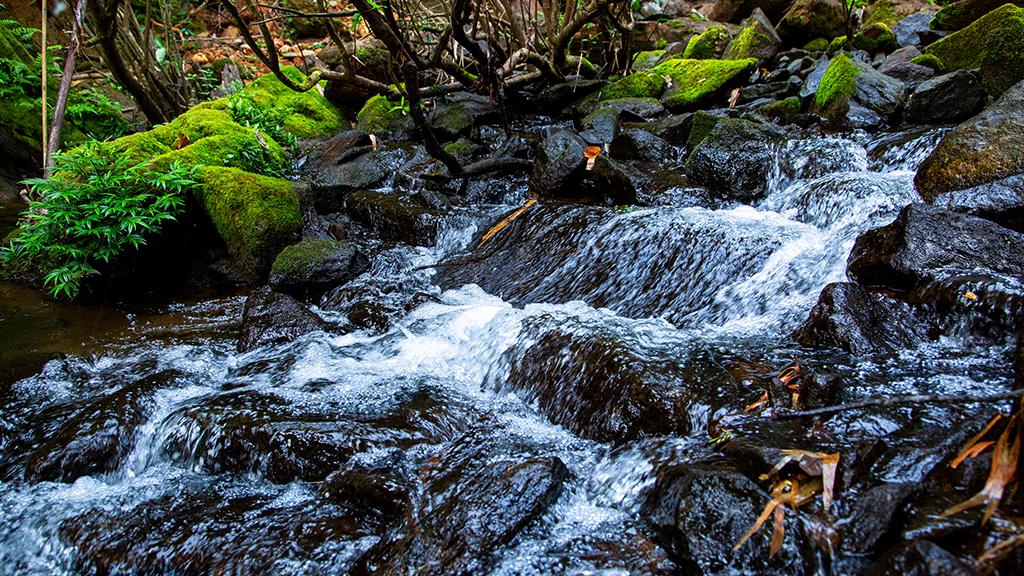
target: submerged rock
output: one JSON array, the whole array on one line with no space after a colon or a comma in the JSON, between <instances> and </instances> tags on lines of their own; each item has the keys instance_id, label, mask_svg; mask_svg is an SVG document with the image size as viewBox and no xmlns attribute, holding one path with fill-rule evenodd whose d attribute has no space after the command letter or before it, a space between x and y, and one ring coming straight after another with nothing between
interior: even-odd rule
<instances>
[{"instance_id":1,"label":"submerged rock","mask_svg":"<svg viewBox=\"0 0 1024 576\"><path fill-rule=\"evenodd\" d=\"M436 243L439 223L445 212L416 201L417 197L408 194L368 191L357 191L348 195L345 200L346 212L355 220L371 228L383 239L403 242L415 246L429 246Z\"/></svg>"},{"instance_id":2,"label":"submerged rock","mask_svg":"<svg viewBox=\"0 0 1024 576\"><path fill-rule=\"evenodd\" d=\"M871 567L867 573L873 576L974 576L978 574L973 567L961 560L951 553L934 543L924 540L916 540L898 545L887 553Z\"/></svg>"},{"instance_id":3,"label":"submerged rock","mask_svg":"<svg viewBox=\"0 0 1024 576\"><path fill-rule=\"evenodd\" d=\"M931 201L943 193L977 186L1018 174L1024 173L1024 80L1011 88L994 103L979 114L963 123L947 134L921 165L915 178L915 184L925 201Z\"/></svg>"},{"instance_id":4,"label":"submerged rock","mask_svg":"<svg viewBox=\"0 0 1024 576\"><path fill-rule=\"evenodd\" d=\"M911 204L902 210L892 224L863 233L856 241L848 261L848 273L852 279L866 286L888 288L901 291L909 290L944 269L970 270L986 270L998 273L1024 274L1024 235L1005 228L982 218L948 211L939 207L921 204Z\"/></svg>"},{"instance_id":5,"label":"submerged rock","mask_svg":"<svg viewBox=\"0 0 1024 576\"><path fill-rule=\"evenodd\" d=\"M857 284L847 283L831 283L824 288L810 315L794 336L803 346L820 347L836 347L854 354L864 354L879 351L894 351L916 346L927 338L926 330L909 305L893 298L870 292Z\"/></svg>"},{"instance_id":6,"label":"submerged rock","mask_svg":"<svg viewBox=\"0 0 1024 576\"><path fill-rule=\"evenodd\" d=\"M247 352L259 347L274 344L279 344L291 341L307 333L326 329L327 325L323 320L291 296L275 292L269 287L263 287L253 292L246 300L243 312L241 334L238 345L239 352Z\"/></svg>"}]
</instances>

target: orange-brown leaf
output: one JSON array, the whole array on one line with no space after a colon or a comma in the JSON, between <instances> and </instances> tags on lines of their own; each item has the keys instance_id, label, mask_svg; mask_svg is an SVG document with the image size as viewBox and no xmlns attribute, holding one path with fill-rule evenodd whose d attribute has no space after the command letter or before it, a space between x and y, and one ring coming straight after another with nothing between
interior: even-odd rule
<instances>
[{"instance_id":1,"label":"orange-brown leaf","mask_svg":"<svg viewBox=\"0 0 1024 576\"><path fill-rule=\"evenodd\" d=\"M822 460L823 508L826 510L830 509L833 500L835 477L840 458L840 453L827 454Z\"/></svg>"},{"instance_id":2,"label":"orange-brown leaf","mask_svg":"<svg viewBox=\"0 0 1024 576\"><path fill-rule=\"evenodd\" d=\"M741 539L733 548L734 552L738 550L753 534L757 532L760 528L767 520L772 513L782 503L777 499L772 499L765 507L753 526Z\"/></svg>"},{"instance_id":3,"label":"orange-brown leaf","mask_svg":"<svg viewBox=\"0 0 1024 576\"><path fill-rule=\"evenodd\" d=\"M530 198L525 204L505 217L483 235L479 244L478 247L482 246L490 239L532 206L537 202L537 198Z\"/></svg>"},{"instance_id":4,"label":"orange-brown leaf","mask_svg":"<svg viewBox=\"0 0 1024 576\"><path fill-rule=\"evenodd\" d=\"M976 444L1000 421L1005 417L1003 414L998 414L990 420L982 430L975 435L967 442L962 450L950 464L951 468L956 468L964 460L968 457L974 457L978 452L969 456L969 452L971 452Z\"/></svg>"},{"instance_id":5,"label":"orange-brown leaf","mask_svg":"<svg viewBox=\"0 0 1024 576\"><path fill-rule=\"evenodd\" d=\"M774 511L774 524L773 531L770 543L770 550L769 557L776 555L781 549L784 541L785 533L784 523L785 515L785 508L781 506L777 506Z\"/></svg>"},{"instance_id":6,"label":"orange-brown leaf","mask_svg":"<svg viewBox=\"0 0 1024 576\"><path fill-rule=\"evenodd\" d=\"M996 443L994 451L989 475L982 490L966 501L954 506L943 512L942 516L949 516L974 507L985 505L986 507L982 520L982 524L986 524L1001 501L1007 485L1012 482L1015 477L1021 448L1021 415L1018 411L1011 417Z\"/></svg>"},{"instance_id":7,"label":"orange-brown leaf","mask_svg":"<svg viewBox=\"0 0 1024 576\"><path fill-rule=\"evenodd\" d=\"M593 145L591 146L587 146L584 150L584 156L589 159L595 158L601 154L602 150L600 146Z\"/></svg>"}]
</instances>

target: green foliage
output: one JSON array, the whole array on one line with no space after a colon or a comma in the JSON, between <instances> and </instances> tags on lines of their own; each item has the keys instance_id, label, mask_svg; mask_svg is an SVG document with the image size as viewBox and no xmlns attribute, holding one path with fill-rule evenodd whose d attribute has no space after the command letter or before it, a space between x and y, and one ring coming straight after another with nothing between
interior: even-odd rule
<instances>
[{"instance_id":1,"label":"green foliage","mask_svg":"<svg viewBox=\"0 0 1024 576\"><path fill-rule=\"evenodd\" d=\"M299 147L297 137L284 127L285 115L281 109L257 105L252 96L244 91L240 91L228 97L227 109L235 121L244 126L259 130L264 134L268 135L291 152L295 153Z\"/></svg>"},{"instance_id":2,"label":"green foliage","mask_svg":"<svg viewBox=\"0 0 1024 576\"><path fill-rule=\"evenodd\" d=\"M27 179L35 198L23 215L24 222L9 248L4 249L0 257L17 265L37 266L45 272L45 284L55 297L75 298L79 293L84 279L97 273L96 267L146 243L146 235L157 233L167 221L172 221L184 206L185 194L196 186L195 171L180 164L172 164L167 171L154 171L146 163L132 164L127 157L112 152L97 142L78 149L74 154L57 155L51 179Z\"/></svg>"}]
</instances>

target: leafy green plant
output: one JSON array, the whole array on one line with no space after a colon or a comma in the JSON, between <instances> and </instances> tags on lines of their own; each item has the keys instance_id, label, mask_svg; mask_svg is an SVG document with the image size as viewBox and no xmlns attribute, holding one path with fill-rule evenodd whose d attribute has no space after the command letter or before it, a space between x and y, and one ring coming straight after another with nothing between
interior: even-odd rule
<instances>
[{"instance_id":1,"label":"leafy green plant","mask_svg":"<svg viewBox=\"0 0 1024 576\"><path fill-rule=\"evenodd\" d=\"M405 96L402 96L399 102L391 106L388 111L389 113L398 111L404 116L408 116L411 111L410 107L406 100Z\"/></svg>"},{"instance_id":2,"label":"leafy green plant","mask_svg":"<svg viewBox=\"0 0 1024 576\"><path fill-rule=\"evenodd\" d=\"M60 154L55 159L54 171L49 179L31 179L23 182L31 187L35 198L24 213L20 230L11 242L11 246L0 251L0 258L15 266L34 267L45 272L44 283L54 296L74 299L79 293L84 279L98 273L97 266L107 263L128 251L145 245L149 235L158 233L166 222L175 220L185 205L185 194L198 185L194 169L174 162L165 172L156 172L145 163L133 165L121 155L116 155L100 143L92 142L69 154Z\"/></svg>"},{"instance_id":3,"label":"leafy green plant","mask_svg":"<svg viewBox=\"0 0 1024 576\"><path fill-rule=\"evenodd\" d=\"M284 118L274 112L272 108L258 106L251 96L243 92L237 92L228 97L228 110L234 120L242 125L259 130L273 139L278 143L292 152L296 151L298 144L297 138L283 127Z\"/></svg>"}]
</instances>

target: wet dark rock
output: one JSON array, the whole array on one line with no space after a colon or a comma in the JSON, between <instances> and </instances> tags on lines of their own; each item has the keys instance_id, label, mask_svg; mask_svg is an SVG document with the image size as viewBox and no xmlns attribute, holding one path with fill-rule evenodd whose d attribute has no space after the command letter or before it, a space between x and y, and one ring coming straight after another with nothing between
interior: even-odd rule
<instances>
[{"instance_id":1,"label":"wet dark rock","mask_svg":"<svg viewBox=\"0 0 1024 576\"><path fill-rule=\"evenodd\" d=\"M849 102L852 113L847 116L847 125L856 128L876 128L883 122L889 122L894 119L902 106L906 96L906 89L903 83L874 69L871 65L859 60L849 60L859 71L854 79L854 89ZM857 113L855 103L877 115L882 121L868 123L855 121L850 116Z\"/></svg>"},{"instance_id":2,"label":"wet dark rock","mask_svg":"<svg viewBox=\"0 0 1024 576\"><path fill-rule=\"evenodd\" d=\"M615 160L637 160L649 162L664 163L678 160L679 156L678 149L659 137L645 130L633 128L623 131L609 144L609 155Z\"/></svg>"},{"instance_id":3,"label":"wet dark rock","mask_svg":"<svg viewBox=\"0 0 1024 576\"><path fill-rule=\"evenodd\" d=\"M1024 233L1024 174L1020 174L964 190L952 191L941 194L934 198L931 203L954 211L975 215L992 221L1018 232Z\"/></svg>"},{"instance_id":4,"label":"wet dark rock","mask_svg":"<svg viewBox=\"0 0 1024 576\"><path fill-rule=\"evenodd\" d=\"M863 233L857 240L848 261L848 273L852 279L866 286L889 288L895 290L908 290L943 269L980 270L1010 274L1024 274L1024 235L1005 228L985 219L949 211L939 207L921 204L912 204L903 209L892 224Z\"/></svg>"},{"instance_id":5,"label":"wet dark rock","mask_svg":"<svg viewBox=\"0 0 1024 576\"><path fill-rule=\"evenodd\" d=\"M769 174L773 156L773 146L785 139L785 133L773 125L737 119L720 119L692 151L685 165L687 173L696 183L706 186L722 198L747 202L758 199L766 193Z\"/></svg>"},{"instance_id":6,"label":"wet dark rock","mask_svg":"<svg viewBox=\"0 0 1024 576\"><path fill-rule=\"evenodd\" d=\"M717 394L707 394L702 392L736 385L712 351L695 350L668 358L653 349L643 349L642 343L622 337L613 330L597 325L556 325L555 319L541 317L531 321L523 328L532 344L515 346L505 353L504 359L510 366L508 378L490 383L500 391L513 391L527 402L534 405L554 423L564 426L579 436L604 441L622 441L653 434L689 434L695 425L692 414L714 412L728 400Z\"/></svg>"},{"instance_id":7,"label":"wet dark rock","mask_svg":"<svg viewBox=\"0 0 1024 576\"><path fill-rule=\"evenodd\" d=\"M987 97L981 83L974 74L961 69L947 74L936 77L919 84L907 101L906 109L904 115L906 121L914 123L936 123L960 121L974 115L983 107Z\"/></svg>"},{"instance_id":8,"label":"wet dark rock","mask_svg":"<svg viewBox=\"0 0 1024 576\"><path fill-rule=\"evenodd\" d=\"M926 305L939 314L949 316L959 331L969 327L975 333L992 335L998 340L1003 340L1019 328L1020 315L1024 308L1024 277L998 274L982 271L950 271L937 274L927 282L918 286L905 296L909 303Z\"/></svg>"},{"instance_id":9,"label":"wet dark rock","mask_svg":"<svg viewBox=\"0 0 1024 576\"><path fill-rule=\"evenodd\" d=\"M283 565L331 557L334 571L344 573L361 547L357 540L375 535L378 526L360 524L340 507L309 498L298 503L282 504L274 502L280 492L254 489L250 486L238 486L234 491L227 487L202 491L190 489L148 500L128 509L96 509L67 519L60 526L60 539L75 550L75 567L83 573L112 574L251 574L278 572ZM354 550L343 548L346 552L340 555L338 543L351 543Z\"/></svg>"},{"instance_id":10,"label":"wet dark rock","mask_svg":"<svg viewBox=\"0 0 1024 576\"><path fill-rule=\"evenodd\" d=\"M765 528L757 532L734 553L732 548L754 524L769 497L758 484L722 461L708 461L692 464L680 464L660 471L654 486L639 513L653 528L656 541L664 547L673 561L686 573L717 573L727 571L738 571L761 574L781 574L792 575L813 573L812 559L802 557L800 544L803 531L791 516L786 523L786 538L780 551L773 559L768 556L770 528Z\"/></svg>"},{"instance_id":11,"label":"wet dark rock","mask_svg":"<svg viewBox=\"0 0 1024 576\"><path fill-rule=\"evenodd\" d=\"M272 288L280 292L301 298L318 299L326 290L349 281L366 271L369 267L369 260L360 247L351 242L342 242L325 239L305 239L296 244L285 248L277 257L272 265L269 283Z\"/></svg>"},{"instance_id":12,"label":"wet dark rock","mask_svg":"<svg viewBox=\"0 0 1024 576\"><path fill-rule=\"evenodd\" d=\"M657 118L665 113L665 109L661 102L653 98L620 98L600 102L600 108L609 108L615 110L619 113L619 119L624 122L630 121L647 120Z\"/></svg>"},{"instance_id":13,"label":"wet dark rock","mask_svg":"<svg viewBox=\"0 0 1024 576\"><path fill-rule=\"evenodd\" d=\"M935 71L928 67L911 62L902 62L886 68L885 74L903 82L910 89L914 89L923 82L927 81L935 76Z\"/></svg>"},{"instance_id":14,"label":"wet dark rock","mask_svg":"<svg viewBox=\"0 0 1024 576\"><path fill-rule=\"evenodd\" d=\"M587 144L601 146L612 141L619 134L621 127L618 110L602 106L584 118L581 122L582 131L579 135Z\"/></svg>"},{"instance_id":15,"label":"wet dark rock","mask_svg":"<svg viewBox=\"0 0 1024 576\"><path fill-rule=\"evenodd\" d=\"M842 549L857 553L866 553L874 550L893 530L893 521L900 509L919 488L916 484L884 484L870 488L858 496L849 513L842 521Z\"/></svg>"},{"instance_id":16,"label":"wet dark rock","mask_svg":"<svg viewBox=\"0 0 1024 576\"><path fill-rule=\"evenodd\" d=\"M911 348L925 340L926 331L910 306L893 298L868 291L855 283L830 283L823 290L809 317L795 335L796 340L806 347L836 347L854 354L862 354L879 351L890 351Z\"/></svg>"},{"instance_id":17,"label":"wet dark rock","mask_svg":"<svg viewBox=\"0 0 1024 576\"><path fill-rule=\"evenodd\" d=\"M390 278L377 276L338 287L325 295L320 303L320 308L324 310L345 313L350 324L359 329L381 332L386 330L413 309L429 301L436 301L437 296L423 290L422 286L417 283L400 278Z\"/></svg>"},{"instance_id":18,"label":"wet dark rock","mask_svg":"<svg viewBox=\"0 0 1024 576\"><path fill-rule=\"evenodd\" d=\"M342 506L365 515L374 515L379 522L386 523L399 519L409 509L415 489L410 471L407 471L398 457L390 457L381 462L365 462L350 460L339 470L329 475L320 486L318 494L322 499Z\"/></svg>"},{"instance_id":19,"label":"wet dark rock","mask_svg":"<svg viewBox=\"0 0 1024 576\"><path fill-rule=\"evenodd\" d=\"M472 128L498 118L498 110L487 96L463 92L449 95L445 101L437 104L427 117L428 122L438 136L449 140L454 139L461 135L468 135Z\"/></svg>"},{"instance_id":20,"label":"wet dark rock","mask_svg":"<svg viewBox=\"0 0 1024 576\"><path fill-rule=\"evenodd\" d=\"M309 408L298 406L276 396L249 392L231 392L205 398L172 414L165 422L173 431L163 448L171 457L211 473L256 473L275 483L285 483L297 480L312 482L322 481L359 453L395 447L406 449L421 443L436 443L452 439L465 424L459 403L443 401L429 387L412 385L399 389L391 404L369 406L333 405Z\"/></svg>"},{"instance_id":21,"label":"wet dark rock","mask_svg":"<svg viewBox=\"0 0 1024 576\"><path fill-rule=\"evenodd\" d=\"M812 98L816 93L820 85L821 81L831 62L830 58L824 54L817 62L812 70L807 76L798 94L801 99Z\"/></svg>"},{"instance_id":22,"label":"wet dark rock","mask_svg":"<svg viewBox=\"0 0 1024 576\"><path fill-rule=\"evenodd\" d=\"M578 78L555 84L545 88L536 96L535 101L538 111L545 113L554 113L560 111L572 103L597 91L606 83L602 80L593 80Z\"/></svg>"},{"instance_id":23,"label":"wet dark rock","mask_svg":"<svg viewBox=\"0 0 1024 576\"><path fill-rule=\"evenodd\" d=\"M303 179L309 183L311 199L317 210L326 213L340 210L344 202L345 194L351 191L377 187L385 183L393 170L386 168L392 163L390 158L380 152L372 152L370 146L361 144L343 149L340 143L320 153L314 152L303 166L300 173ZM368 141L370 139L363 133L356 131L351 138ZM336 156L331 152L339 152Z\"/></svg>"},{"instance_id":24,"label":"wet dark rock","mask_svg":"<svg viewBox=\"0 0 1024 576\"><path fill-rule=\"evenodd\" d=\"M523 568L535 570L539 574L597 574L601 573L618 574L641 574L653 576L666 576L677 573L676 568L662 548L637 528L614 534L603 534L585 535L567 542L558 542Z\"/></svg>"},{"instance_id":25,"label":"wet dark rock","mask_svg":"<svg viewBox=\"0 0 1024 576\"><path fill-rule=\"evenodd\" d=\"M745 101L751 101L760 98L777 98L789 95L791 90L795 86L787 81L777 81L750 85L741 89L741 98Z\"/></svg>"},{"instance_id":26,"label":"wet dark rock","mask_svg":"<svg viewBox=\"0 0 1024 576\"><path fill-rule=\"evenodd\" d=\"M879 67L879 71L885 74L889 74L889 72L894 66L911 62L916 57L922 54L918 47L913 45L902 47L894 51L886 57L884 63Z\"/></svg>"},{"instance_id":27,"label":"wet dark rock","mask_svg":"<svg viewBox=\"0 0 1024 576\"><path fill-rule=\"evenodd\" d=\"M494 550L509 542L557 500L570 472L556 456L529 456L514 448L497 446L470 433L446 452L426 475L423 507L414 514L410 512L400 528L369 551L353 570L353 574L408 574L413 566L415 575L486 573L493 564ZM481 448L489 446L498 452L484 452Z\"/></svg>"},{"instance_id":28,"label":"wet dark rock","mask_svg":"<svg viewBox=\"0 0 1024 576\"><path fill-rule=\"evenodd\" d=\"M977 115L961 124L947 134L921 165L915 177L915 183L922 197L928 201L945 192L973 187L1024 172L1024 85L1024 80L1008 90L994 103Z\"/></svg>"},{"instance_id":29,"label":"wet dark rock","mask_svg":"<svg viewBox=\"0 0 1024 576\"><path fill-rule=\"evenodd\" d=\"M345 200L345 211L355 220L373 229L381 239L399 241L416 246L430 246L436 242L439 223L444 213L417 200L416 196L406 194L369 191L357 191L348 195Z\"/></svg>"},{"instance_id":30,"label":"wet dark rock","mask_svg":"<svg viewBox=\"0 0 1024 576\"><path fill-rule=\"evenodd\" d=\"M239 352L247 352L262 346L285 343L311 332L327 329L327 324L300 302L291 296L273 291L270 287L263 287L251 293L247 299L243 310L241 334L238 346Z\"/></svg>"},{"instance_id":31,"label":"wet dark rock","mask_svg":"<svg viewBox=\"0 0 1024 576\"><path fill-rule=\"evenodd\" d=\"M25 477L30 482L48 481L72 482L79 477L104 473L116 469L132 447L136 429L148 418L152 394L181 373L173 370L165 370L154 375L127 384L117 391L88 402L42 439L42 443L33 451L26 464ZM53 417L44 413L44 419Z\"/></svg>"},{"instance_id":32,"label":"wet dark rock","mask_svg":"<svg viewBox=\"0 0 1024 576\"><path fill-rule=\"evenodd\" d=\"M930 25L933 14L929 12L919 12L907 16L899 20L899 22L891 29L896 38L897 44L902 47L916 45L925 45L927 39L932 36Z\"/></svg>"},{"instance_id":33,"label":"wet dark rock","mask_svg":"<svg viewBox=\"0 0 1024 576\"><path fill-rule=\"evenodd\" d=\"M888 552L868 570L867 574L871 576L974 576L978 574L971 566L936 544L922 539L898 545Z\"/></svg>"},{"instance_id":34,"label":"wet dark rock","mask_svg":"<svg viewBox=\"0 0 1024 576\"><path fill-rule=\"evenodd\" d=\"M531 188L541 194L554 197L582 199L605 199L616 204L636 204L635 176L629 168L603 155L596 158L593 169L587 171L584 151L588 143L578 135L566 130L558 130L542 142L538 148L530 180Z\"/></svg>"},{"instance_id":35,"label":"wet dark rock","mask_svg":"<svg viewBox=\"0 0 1024 576\"><path fill-rule=\"evenodd\" d=\"M650 122L642 125L643 129L674 145L681 146L685 145L689 136L692 125L693 113L683 113L685 114L672 115L665 118Z\"/></svg>"}]
</instances>

